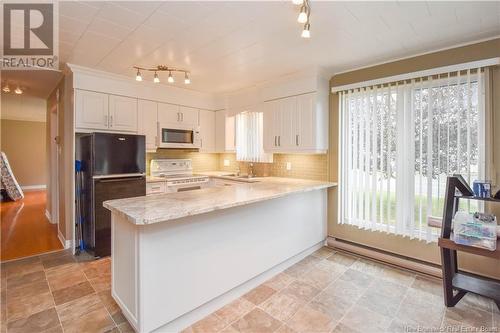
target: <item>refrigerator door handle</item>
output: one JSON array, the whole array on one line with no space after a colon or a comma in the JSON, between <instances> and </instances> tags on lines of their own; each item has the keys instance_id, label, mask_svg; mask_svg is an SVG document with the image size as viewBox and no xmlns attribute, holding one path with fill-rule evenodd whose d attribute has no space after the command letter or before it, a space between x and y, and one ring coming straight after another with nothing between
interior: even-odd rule
<instances>
[{"instance_id":1,"label":"refrigerator door handle","mask_svg":"<svg viewBox=\"0 0 500 333\"><path fill-rule=\"evenodd\" d=\"M96 181L103 183L121 182L134 181L144 178L142 177L131 177L127 178L106 178L96 179Z\"/></svg>"},{"instance_id":2,"label":"refrigerator door handle","mask_svg":"<svg viewBox=\"0 0 500 333\"><path fill-rule=\"evenodd\" d=\"M118 178L122 178L120 179L127 178L134 178L141 177L145 176L145 173L130 173L128 174L118 174L102 175L94 176L91 178L96 179L101 179Z\"/></svg>"}]
</instances>

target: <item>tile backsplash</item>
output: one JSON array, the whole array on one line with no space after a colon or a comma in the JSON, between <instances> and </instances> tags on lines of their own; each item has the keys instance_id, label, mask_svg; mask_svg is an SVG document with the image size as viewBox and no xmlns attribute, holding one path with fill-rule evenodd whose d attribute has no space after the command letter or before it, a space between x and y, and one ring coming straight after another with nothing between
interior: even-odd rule
<instances>
[{"instance_id":1,"label":"tile backsplash","mask_svg":"<svg viewBox=\"0 0 500 333\"><path fill-rule=\"evenodd\" d=\"M326 181L328 178L328 160L326 154L274 154L273 159L273 163L254 163L253 171L256 176L270 176L296 178L300 178ZM156 153L146 153L146 169L148 176L150 172L149 168L151 159L168 158L177 158L175 159L187 158L193 160L193 172L214 171L224 171L235 172L239 169L241 173L246 174L248 171L249 163L236 161L236 153L200 153L195 151L183 150L160 149ZM287 170L287 163L290 163L291 170Z\"/></svg>"},{"instance_id":2,"label":"tile backsplash","mask_svg":"<svg viewBox=\"0 0 500 333\"><path fill-rule=\"evenodd\" d=\"M328 160L326 154L274 154L273 159L273 163L254 163L254 173L259 176L272 176L281 177L300 178L316 180L328 180ZM235 172L239 167L241 173L248 173L248 162L237 162L235 153L226 153L224 154L219 154L218 170ZM287 163L290 163L291 170L287 170Z\"/></svg>"},{"instance_id":3,"label":"tile backsplash","mask_svg":"<svg viewBox=\"0 0 500 333\"><path fill-rule=\"evenodd\" d=\"M150 161L153 159L191 159L194 173L198 172L218 170L219 154L213 153L201 153L194 151L185 150L163 149L158 149L157 152L151 153L146 153L146 172L148 176L150 173Z\"/></svg>"}]
</instances>

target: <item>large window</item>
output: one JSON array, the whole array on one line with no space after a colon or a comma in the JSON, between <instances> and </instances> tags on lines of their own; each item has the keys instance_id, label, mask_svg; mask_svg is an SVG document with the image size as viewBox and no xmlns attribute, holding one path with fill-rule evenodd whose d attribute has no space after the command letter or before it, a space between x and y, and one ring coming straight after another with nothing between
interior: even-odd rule
<instances>
[{"instance_id":1,"label":"large window","mask_svg":"<svg viewBox=\"0 0 500 333\"><path fill-rule=\"evenodd\" d=\"M484 179L484 103L482 77L477 71L450 75L445 78L430 77L382 87L368 87L341 93L341 199L340 222L368 229L388 232L430 241L435 239L438 231L427 227L427 216L442 216L446 177L460 172L468 182L478 179ZM474 211L480 209L471 203L462 208Z\"/></svg>"}]
</instances>

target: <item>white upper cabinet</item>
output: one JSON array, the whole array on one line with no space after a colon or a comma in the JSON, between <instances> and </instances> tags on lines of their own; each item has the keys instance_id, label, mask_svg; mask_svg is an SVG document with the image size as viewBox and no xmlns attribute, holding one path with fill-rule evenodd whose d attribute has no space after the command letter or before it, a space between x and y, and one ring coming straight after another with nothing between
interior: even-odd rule
<instances>
[{"instance_id":1,"label":"white upper cabinet","mask_svg":"<svg viewBox=\"0 0 500 333\"><path fill-rule=\"evenodd\" d=\"M160 123L181 124L188 125L197 126L199 122L198 117L198 109L194 108L164 103L158 103L158 120Z\"/></svg>"},{"instance_id":2,"label":"white upper cabinet","mask_svg":"<svg viewBox=\"0 0 500 333\"><path fill-rule=\"evenodd\" d=\"M180 122L180 116L179 107L178 105L163 103L158 103L158 122L161 123L176 123Z\"/></svg>"},{"instance_id":3,"label":"white upper cabinet","mask_svg":"<svg viewBox=\"0 0 500 333\"><path fill-rule=\"evenodd\" d=\"M133 98L120 96L110 95L109 98L109 129L122 132L137 132L137 99Z\"/></svg>"},{"instance_id":4,"label":"white upper cabinet","mask_svg":"<svg viewBox=\"0 0 500 333\"><path fill-rule=\"evenodd\" d=\"M158 103L156 102L145 100L138 100L138 134L145 135L146 149L148 151L155 151L157 147L157 135L158 131L157 122L158 122L157 115Z\"/></svg>"},{"instance_id":5,"label":"white upper cabinet","mask_svg":"<svg viewBox=\"0 0 500 333\"><path fill-rule=\"evenodd\" d=\"M304 94L265 102L264 115L264 149L269 152L286 152L309 153L324 153L328 148L328 112L327 103L322 103L317 96L317 92Z\"/></svg>"},{"instance_id":6,"label":"white upper cabinet","mask_svg":"<svg viewBox=\"0 0 500 333\"><path fill-rule=\"evenodd\" d=\"M203 110L199 110L199 123L201 139L200 152L216 152L216 112L212 111Z\"/></svg>"},{"instance_id":7,"label":"white upper cabinet","mask_svg":"<svg viewBox=\"0 0 500 333\"><path fill-rule=\"evenodd\" d=\"M179 107L180 118L180 122L187 125L193 125L195 126L199 124L198 115L199 114L198 109L190 107L182 106Z\"/></svg>"},{"instance_id":8,"label":"white upper cabinet","mask_svg":"<svg viewBox=\"0 0 500 333\"><path fill-rule=\"evenodd\" d=\"M137 133L137 99L133 98L106 94L96 92L81 90L75 90L75 110L76 128L85 131L93 130L97 131L101 130L119 132L128 132Z\"/></svg>"},{"instance_id":9,"label":"white upper cabinet","mask_svg":"<svg viewBox=\"0 0 500 333\"><path fill-rule=\"evenodd\" d=\"M235 117L233 116L228 117L225 110L215 112L216 124L215 128L216 152L222 153L227 152L235 152Z\"/></svg>"},{"instance_id":10,"label":"white upper cabinet","mask_svg":"<svg viewBox=\"0 0 500 333\"><path fill-rule=\"evenodd\" d=\"M81 90L75 90L75 110L76 128L87 129L106 130L108 129L109 115L108 95L106 94Z\"/></svg>"}]
</instances>

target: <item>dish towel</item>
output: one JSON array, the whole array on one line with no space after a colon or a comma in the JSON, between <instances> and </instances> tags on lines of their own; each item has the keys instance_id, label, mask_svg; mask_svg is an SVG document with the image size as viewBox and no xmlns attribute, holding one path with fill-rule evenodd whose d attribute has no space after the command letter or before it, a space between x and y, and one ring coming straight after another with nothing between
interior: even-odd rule
<instances>
[{"instance_id":1,"label":"dish towel","mask_svg":"<svg viewBox=\"0 0 500 333\"><path fill-rule=\"evenodd\" d=\"M12 200L17 201L24 198L24 194L15 177L10 166L6 155L4 152L0 152L1 156L0 162L1 180L2 187L6 190L7 194Z\"/></svg>"}]
</instances>

